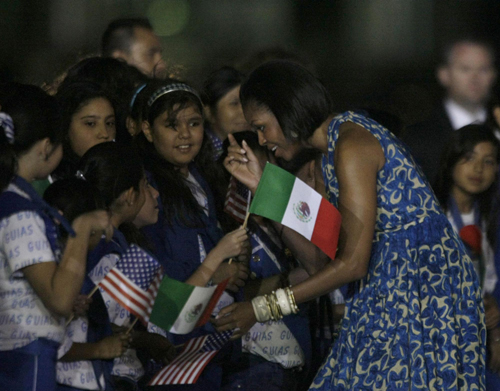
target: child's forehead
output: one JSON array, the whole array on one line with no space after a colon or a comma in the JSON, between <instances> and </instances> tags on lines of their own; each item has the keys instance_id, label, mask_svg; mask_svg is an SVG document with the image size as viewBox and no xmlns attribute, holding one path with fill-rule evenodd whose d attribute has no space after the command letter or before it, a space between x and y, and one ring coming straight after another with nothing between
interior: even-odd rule
<instances>
[{"instance_id":1,"label":"child's forehead","mask_svg":"<svg viewBox=\"0 0 500 391\"><path fill-rule=\"evenodd\" d=\"M165 110L160 116L163 117L169 117L175 114L175 118L180 119L187 116L199 115L202 116L203 114L197 104L193 102L187 102L185 103L178 103L174 104L171 108Z\"/></svg>"}]
</instances>

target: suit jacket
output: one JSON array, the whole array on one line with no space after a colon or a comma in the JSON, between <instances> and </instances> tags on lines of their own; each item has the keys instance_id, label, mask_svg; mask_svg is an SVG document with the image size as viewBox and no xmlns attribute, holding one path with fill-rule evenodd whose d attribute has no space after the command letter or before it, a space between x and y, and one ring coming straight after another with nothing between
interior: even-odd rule
<instances>
[{"instance_id":1,"label":"suit jacket","mask_svg":"<svg viewBox=\"0 0 500 391\"><path fill-rule=\"evenodd\" d=\"M442 153L450 138L453 132L453 128L444 106L442 102L436 108L428 119L422 122L407 127L402 138L407 145L415 160L421 167L430 184L432 185L437 175L440 161Z\"/></svg>"}]
</instances>

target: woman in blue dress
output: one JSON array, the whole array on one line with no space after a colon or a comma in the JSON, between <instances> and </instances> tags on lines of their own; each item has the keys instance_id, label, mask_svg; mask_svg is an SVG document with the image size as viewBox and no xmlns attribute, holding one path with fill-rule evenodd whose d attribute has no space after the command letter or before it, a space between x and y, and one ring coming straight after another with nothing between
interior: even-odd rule
<instances>
[{"instance_id":1,"label":"woman in blue dress","mask_svg":"<svg viewBox=\"0 0 500 391\"><path fill-rule=\"evenodd\" d=\"M338 208L342 216L342 226L337 254L324 268L290 290L297 303L309 300L350 283L340 334L312 384L311 389L346 390L484 390L485 358L485 339L484 310L477 275L462 243L447 220L425 178L404 146L391 132L376 122L356 112L348 112L338 115L332 114L330 97L324 86L306 70L293 63L277 61L264 64L255 70L240 90L246 119L258 133L260 144L266 146L279 157L290 160L302 145L319 149L323 154L323 173L330 202ZM225 163L227 169L254 192L262 173L253 153L244 143L241 147L232 139L232 146ZM251 303L236 303L221 310L217 322L220 330L237 327L243 332L257 319L269 318L272 314L257 302ZM293 298L289 297L289 304L281 302L282 312L288 312Z\"/></svg>"}]
</instances>

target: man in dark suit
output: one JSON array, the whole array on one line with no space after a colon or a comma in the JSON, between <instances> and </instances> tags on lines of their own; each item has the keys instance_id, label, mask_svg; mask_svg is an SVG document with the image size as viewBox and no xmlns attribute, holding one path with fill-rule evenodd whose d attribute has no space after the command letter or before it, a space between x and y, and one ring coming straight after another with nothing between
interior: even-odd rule
<instances>
[{"instance_id":1,"label":"man in dark suit","mask_svg":"<svg viewBox=\"0 0 500 391\"><path fill-rule=\"evenodd\" d=\"M493 48L486 42L474 39L462 39L450 43L445 49L436 73L437 79L445 91L445 96L442 102L437 105L430 118L423 122L411 126L406 129L403 139L409 147L412 154L421 166L431 185L436 177L441 154L453 131L474 122L485 122L487 114L486 104L496 78L495 61L495 54Z\"/></svg>"}]
</instances>

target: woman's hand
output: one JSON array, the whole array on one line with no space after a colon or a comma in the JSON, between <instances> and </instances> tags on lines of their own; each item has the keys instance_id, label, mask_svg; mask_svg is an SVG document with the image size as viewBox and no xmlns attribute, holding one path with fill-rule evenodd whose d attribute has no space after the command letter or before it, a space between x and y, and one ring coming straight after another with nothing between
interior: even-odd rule
<instances>
[{"instance_id":1,"label":"woman's hand","mask_svg":"<svg viewBox=\"0 0 500 391\"><path fill-rule=\"evenodd\" d=\"M231 338L232 340L240 338L246 334L249 330L257 321L254 312L253 307L251 302L241 302L237 303L234 303L222 309L221 310L213 321L212 321L218 331L220 332L228 330L235 330Z\"/></svg>"},{"instance_id":2,"label":"woman's hand","mask_svg":"<svg viewBox=\"0 0 500 391\"><path fill-rule=\"evenodd\" d=\"M230 263L222 263L217 269L213 275L212 279L214 284L217 284L229 278L229 281L226 289L234 292L238 292L241 287L245 286L245 282L248 278L249 274L249 268L245 263L235 262Z\"/></svg>"},{"instance_id":3,"label":"woman's hand","mask_svg":"<svg viewBox=\"0 0 500 391\"><path fill-rule=\"evenodd\" d=\"M262 174L262 169L257 158L245 141L242 142L242 146L240 147L232 135L229 133L228 138L230 144L228 148L228 154L224 161L224 165L231 175L235 177L239 181L249 188L254 195Z\"/></svg>"}]
</instances>

